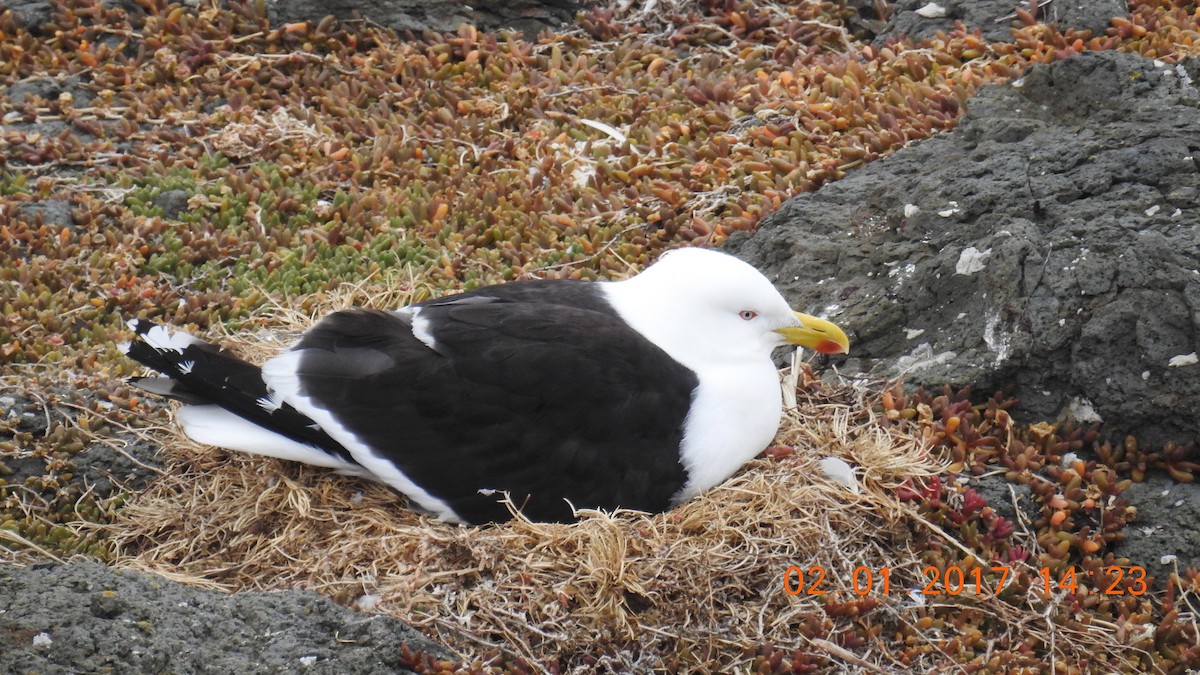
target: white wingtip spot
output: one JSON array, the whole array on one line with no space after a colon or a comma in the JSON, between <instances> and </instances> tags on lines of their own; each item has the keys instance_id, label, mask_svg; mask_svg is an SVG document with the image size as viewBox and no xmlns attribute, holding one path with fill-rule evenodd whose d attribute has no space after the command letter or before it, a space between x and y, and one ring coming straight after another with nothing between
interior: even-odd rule
<instances>
[{"instance_id":1,"label":"white wingtip spot","mask_svg":"<svg viewBox=\"0 0 1200 675\"><path fill-rule=\"evenodd\" d=\"M186 375L191 373L194 367L195 363L194 361L184 361L179 364L178 368L181 373Z\"/></svg>"},{"instance_id":2,"label":"white wingtip spot","mask_svg":"<svg viewBox=\"0 0 1200 675\"><path fill-rule=\"evenodd\" d=\"M131 343L127 341L121 342L116 345L120 352L124 354L128 354L131 348Z\"/></svg>"},{"instance_id":3,"label":"white wingtip spot","mask_svg":"<svg viewBox=\"0 0 1200 675\"><path fill-rule=\"evenodd\" d=\"M153 347L162 351L170 350L180 353L187 347L200 341L184 331L171 331L164 327L156 325L149 329L144 336L144 340Z\"/></svg>"},{"instance_id":4,"label":"white wingtip spot","mask_svg":"<svg viewBox=\"0 0 1200 675\"><path fill-rule=\"evenodd\" d=\"M284 402L281 394L274 390L268 389L268 397L263 397L256 400L257 404L265 411L269 413L273 413L281 408Z\"/></svg>"}]
</instances>

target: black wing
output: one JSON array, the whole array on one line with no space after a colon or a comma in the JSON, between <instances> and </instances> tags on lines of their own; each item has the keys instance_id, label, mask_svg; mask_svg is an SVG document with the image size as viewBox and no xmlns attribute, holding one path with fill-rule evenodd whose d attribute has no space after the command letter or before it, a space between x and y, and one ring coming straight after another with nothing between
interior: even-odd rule
<instances>
[{"instance_id":1,"label":"black wing","mask_svg":"<svg viewBox=\"0 0 1200 675\"><path fill-rule=\"evenodd\" d=\"M228 350L193 338L191 344L174 348L157 346L148 341L147 335L157 327L151 322L134 319L129 324L135 333L135 338L124 350L127 356L160 373L166 377L135 377L128 379L131 384L150 393L194 404L215 404L257 425L318 449L352 464L357 463L343 447L316 426L313 421L285 403L277 406L273 403L259 367L240 359Z\"/></svg>"},{"instance_id":2,"label":"black wing","mask_svg":"<svg viewBox=\"0 0 1200 675\"><path fill-rule=\"evenodd\" d=\"M422 305L420 313L435 341L436 352L413 335L407 314L355 309L331 315L304 336L295 349L305 350L297 373L306 394L375 451L391 460L409 479L448 504L463 519L474 523L508 519L508 512L488 490L506 491L527 516L536 520L569 520L572 514L566 500L578 508L665 510L687 478L678 456L683 427L697 383L696 375L618 319L612 308L581 285L547 282L535 284L512 284Z\"/></svg>"}]
</instances>

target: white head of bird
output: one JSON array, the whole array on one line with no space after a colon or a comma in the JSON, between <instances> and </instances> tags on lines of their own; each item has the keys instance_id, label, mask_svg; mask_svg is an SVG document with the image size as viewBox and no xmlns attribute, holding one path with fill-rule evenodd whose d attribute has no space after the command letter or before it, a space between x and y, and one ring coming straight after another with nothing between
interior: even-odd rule
<instances>
[{"instance_id":1,"label":"white head of bird","mask_svg":"<svg viewBox=\"0 0 1200 675\"><path fill-rule=\"evenodd\" d=\"M769 359L773 350L781 345L792 344L829 354L844 353L850 348L848 338L842 330L829 321L794 311L766 277L752 266L730 255L706 249L687 248L669 252L640 274L627 280L610 284L608 290L611 296L620 298L623 317L680 362L694 369L699 366L760 364Z\"/></svg>"}]
</instances>

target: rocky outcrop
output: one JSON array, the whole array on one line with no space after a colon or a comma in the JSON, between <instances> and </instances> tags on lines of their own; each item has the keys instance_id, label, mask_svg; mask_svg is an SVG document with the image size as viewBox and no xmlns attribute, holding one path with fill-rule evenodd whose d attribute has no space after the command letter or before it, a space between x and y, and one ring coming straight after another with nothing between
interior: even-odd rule
<instances>
[{"instance_id":1,"label":"rocky outcrop","mask_svg":"<svg viewBox=\"0 0 1200 675\"><path fill-rule=\"evenodd\" d=\"M329 15L339 20L362 20L399 31L420 31L453 32L465 23L483 30L512 29L533 36L546 28L557 27L572 20L580 4L575 0L474 0L470 2L455 0L384 0L368 3L345 0L330 2L314 0L270 0L265 3L267 14L273 25L309 21L316 24ZM15 19L27 29L38 34L54 17L54 4L45 0L3 0L0 4L0 11L6 8L12 12ZM141 14L141 8L130 0L101 0L101 6L122 8L132 16Z\"/></svg>"},{"instance_id":2,"label":"rocky outcrop","mask_svg":"<svg viewBox=\"0 0 1200 675\"><path fill-rule=\"evenodd\" d=\"M757 234L732 238L727 247L767 272L798 306L816 310L848 327L855 347L842 373L902 377L912 385L972 384L989 391L1016 384L1026 419L1053 419L1061 413L1086 422L1102 419L1111 435L1134 434L1151 443L1195 440L1200 420L1200 196L1200 97L1193 79L1200 78L1200 61L1168 66L1132 54L1089 53L1032 70L1012 84L985 88L967 104L968 112L955 131L908 147L814 193L798 196L766 220Z\"/></svg>"},{"instance_id":3,"label":"rocky outcrop","mask_svg":"<svg viewBox=\"0 0 1200 675\"><path fill-rule=\"evenodd\" d=\"M986 393L1012 385L1022 401L1017 418L1032 421L1068 416L1084 421L1103 420L1102 432L1114 438L1130 433L1151 444L1194 441L1200 431L1200 91L1200 61L1170 66L1130 54L1090 53L1030 70L1022 80L985 89L967 103L968 112L956 130L904 149L816 192L791 199L754 234L733 236L726 247L767 272L796 305L836 319L850 332L853 357L839 365L842 375L903 377L910 386L972 385ZM1200 487L1152 474L1125 493L1137 514L1115 552L1145 567L1161 587L1169 573L1200 566L1200 544L1188 532L1200 516ZM1004 513L1011 493L1000 476L972 481ZM1027 488L1015 485L1018 508L1031 508Z\"/></svg>"},{"instance_id":4,"label":"rocky outcrop","mask_svg":"<svg viewBox=\"0 0 1200 675\"><path fill-rule=\"evenodd\" d=\"M303 591L226 594L178 584L153 575L114 570L94 562L27 567L0 566L0 673L158 672L206 672L403 673L401 647L445 658L448 654L402 622L383 615L368 616L346 609L315 593Z\"/></svg>"},{"instance_id":5,"label":"rocky outcrop","mask_svg":"<svg viewBox=\"0 0 1200 675\"><path fill-rule=\"evenodd\" d=\"M503 28L519 30L531 36L548 27L558 26L572 19L579 4L573 0L521 0L514 2L503 0L492 0L464 2L453 0L384 0L379 2L365 3L348 0L329 2L317 0L275 0L268 3L268 14L274 22L310 21L317 23L327 15L342 20L361 18L394 30L449 32L456 30L465 23L487 31Z\"/></svg>"},{"instance_id":6,"label":"rocky outcrop","mask_svg":"<svg viewBox=\"0 0 1200 675\"><path fill-rule=\"evenodd\" d=\"M1028 11L1030 3L1019 0L900 0L890 5L890 17L878 40L883 41L891 35L905 35L915 41L928 38L940 31L951 31L959 21L971 29L978 29L988 41L1006 41L1010 39L1010 29L1018 18L1017 9ZM1102 35L1113 17L1128 17L1127 3L1122 0L1089 0L1085 2L1047 2L1038 11L1037 19L1060 27L1091 31L1092 35Z\"/></svg>"}]
</instances>

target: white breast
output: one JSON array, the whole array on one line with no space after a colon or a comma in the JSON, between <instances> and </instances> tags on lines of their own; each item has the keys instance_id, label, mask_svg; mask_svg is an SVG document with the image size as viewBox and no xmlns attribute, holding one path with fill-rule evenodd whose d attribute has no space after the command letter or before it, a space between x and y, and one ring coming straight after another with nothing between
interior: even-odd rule
<instances>
[{"instance_id":1,"label":"white breast","mask_svg":"<svg viewBox=\"0 0 1200 675\"><path fill-rule=\"evenodd\" d=\"M684 426L684 436L681 446L681 461L688 473L688 481L672 499L677 505L726 480L742 466L766 448L778 430L782 412L782 396L777 372L770 360L759 364L710 369L698 374L700 383Z\"/></svg>"}]
</instances>

